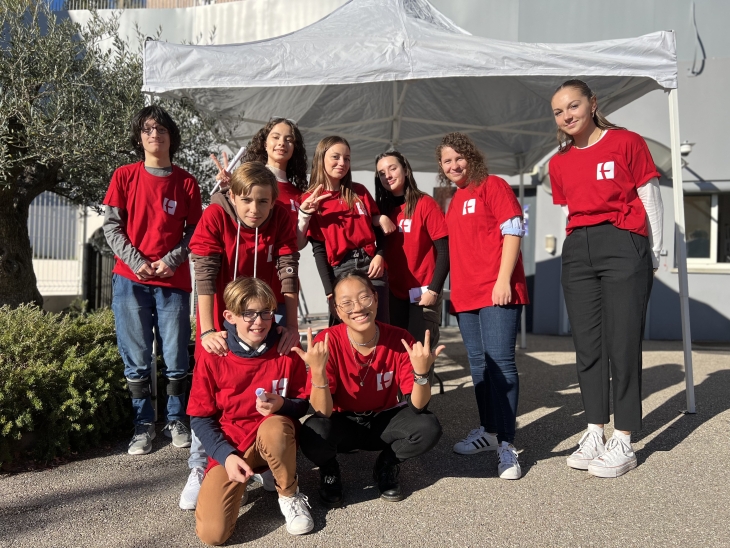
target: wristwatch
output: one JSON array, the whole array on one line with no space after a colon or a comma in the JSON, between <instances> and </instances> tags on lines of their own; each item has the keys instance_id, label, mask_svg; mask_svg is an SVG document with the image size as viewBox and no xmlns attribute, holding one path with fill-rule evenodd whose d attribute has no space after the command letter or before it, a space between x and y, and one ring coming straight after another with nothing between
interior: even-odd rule
<instances>
[{"instance_id":1,"label":"wristwatch","mask_svg":"<svg viewBox=\"0 0 730 548\"><path fill-rule=\"evenodd\" d=\"M413 371L414 377L414 383L423 386L429 383L428 373L424 374L426 375L420 375Z\"/></svg>"}]
</instances>

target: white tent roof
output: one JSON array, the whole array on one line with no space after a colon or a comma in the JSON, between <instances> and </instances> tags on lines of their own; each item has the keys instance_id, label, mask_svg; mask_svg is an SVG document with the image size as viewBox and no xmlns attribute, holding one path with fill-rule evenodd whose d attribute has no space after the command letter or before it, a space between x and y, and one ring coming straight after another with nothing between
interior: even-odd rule
<instances>
[{"instance_id":1,"label":"white tent roof","mask_svg":"<svg viewBox=\"0 0 730 548\"><path fill-rule=\"evenodd\" d=\"M486 154L491 172L516 174L521 166L531 166L555 146L553 119L548 101L557 85L570 77L584 78L598 94L602 111L608 114L653 89L677 87L677 75L674 33L661 31L636 38L577 44L531 44L500 41L476 37L459 28L424 0L352 0L318 22L293 33L272 39L235 45L199 46L150 41L145 44L144 92L191 99L201 108L217 115L228 128L232 146L241 146L273 115L297 120L311 155L318 140L333 133L347 138L352 146L353 169L373 169L373 157L393 145L407 156L416 170L434 170L433 150L442 135L450 131L468 132Z\"/></svg>"}]
</instances>

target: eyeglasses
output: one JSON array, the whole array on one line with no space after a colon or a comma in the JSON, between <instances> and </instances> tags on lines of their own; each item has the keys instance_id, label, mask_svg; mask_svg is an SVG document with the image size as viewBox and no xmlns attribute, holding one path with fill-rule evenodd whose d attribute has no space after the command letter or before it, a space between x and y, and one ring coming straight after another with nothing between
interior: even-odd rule
<instances>
[{"instance_id":1,"label":"eyeglasses","mask_svg":"<svg viewBox=\"0 0 730 548\"><path fill-rule=\"evenodd\" d=\"M269 321L273 319L275 312L272 310L257 311L247 310L242 313L244 321L251 323L255 322L258 317L265 321Z\"/></svg>"},{"instance_id":2,"label":"eyeglasses","mask_svg":"<svg viewBox=\"0 0 730 548\"><path fill-rule=\"evenodd\" d=\"M338 309L347 314L351 313L354 310L356 302L360 303L362 307L367 308L373 304L373 294L364 294L357 299L357 301L344 301L337 305L336 305Z\"/></svg>"},{"instance_id":3,"label":"eyeglasses","mask_svg":"<svg viewBox=\"0 0 730 548\"><path fill-rule=\"evenodd\" d=\"M141 132L149 136L154 132L152 131L157 131L157 134L161 136L164 135L168 134L168 130L167 129L163 127L158 125L159 126L147 127L142 128Z\"/></svg>"}]
</instances>

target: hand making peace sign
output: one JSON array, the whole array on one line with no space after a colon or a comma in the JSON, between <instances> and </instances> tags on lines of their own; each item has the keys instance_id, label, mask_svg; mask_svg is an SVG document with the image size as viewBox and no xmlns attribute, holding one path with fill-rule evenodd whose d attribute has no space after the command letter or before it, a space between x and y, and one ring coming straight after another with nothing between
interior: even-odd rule
<instances>
[{"instance_id":1,"label":"hand making peace sign","mask_svg":"<svg viewBox=\"0 0 730 548\"><path fill-rule=\"evenodd\" d=\"M445 349L445 345L439 345L432 354L430 347L430 330L426 330L423 344L417 341L411 348L403 338L402 342L409 356L415 374L419 376L425 376L429 374L431 367L441 352Z\"/></svg>"}]
</instances>

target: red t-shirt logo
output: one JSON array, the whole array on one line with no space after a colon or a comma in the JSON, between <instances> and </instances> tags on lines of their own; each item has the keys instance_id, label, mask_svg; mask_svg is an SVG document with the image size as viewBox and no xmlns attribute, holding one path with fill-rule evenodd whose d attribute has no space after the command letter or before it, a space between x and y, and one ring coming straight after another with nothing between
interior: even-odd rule
<instances>
[{"instance_id":1,"label":"red t-shirt logo","mask_svg":"<svg viewBox=\"0 0 730 548\"><path fill-rule=\"evenodd\" d=\"M288 384L288 378L281 378L283 379L272 380L272 388L271 393L275 393L282 397L286 397L286 395Z\"/></svg>"},{"instance_id":2,"label":"red t-shirt logo","mask_svg":"<svg viewBox=\"0 0 730 548\"><path fill-rule=\"evenodd\" d=\"M463 210L462 214L464 215L476 213L475 212L476 199L473 198L468 200L463 204Z\"/></svg>"},{"instance_id":3,"label":"red t-shirt logo","mask_svg":"<svg viewBox=\"0 0 730 548\"><path fill-rule=\"evenodd\" d=\"M597 165L597 180L610 179L614 179L614 161L609 161L611 162L599 163Z\"/></svg>"},{"instance_id":4,"label":"red t-shirt logo","mask_svg":"<svg viewBox=\"0 0 730 548\"><path fill-rule=\"evenodd\" d=\"M384 373L379 373L377 376L377 390L380 391L390 387L393 381L393 371L389 371Z\"/></svg>"},{"instance_id":5,"label":"red t-shirt logo","mask_svg":"<svg viewBox=\"0 0 730 548\"><path fill-rule=\"evenodd\" d=\"M163 204L163 208L165 212L171 215L174 215L176 210L177 202L173 200L167 199L169 198L164 198Z\"/></svg>"},{"instance_id":6,"label":"red t-shirt logo","mask_svg":"<svg viewBox=\"0 0 730 548\"><path fill-rule=\"evenodd\" d=\"M291 209L293 211L297 211L300 205L300 204L293 199L290 199Z\"/></svg>"},{"instance_id":7,"label":"red t-shirt logo","mask_svg":"<svg viewBox=\"0 0 730 548\"><path fill-rule=\"evenodd\" d=\"M410 233L412 220L410 219L402 219L399 223L399 228L400 232L406 232Z\"/></svg>"},{"instance_id":8,"label":"red t-shirt logo","mask_svg":"<svg viewBox=\"0 0 730 548\"><path fill-rule=\"evenodd\" d=\"M356 202L356 206L357 210L360 215L365 215L365 212L361 203L360 202Z\"/></svg>"}]
</instances>

